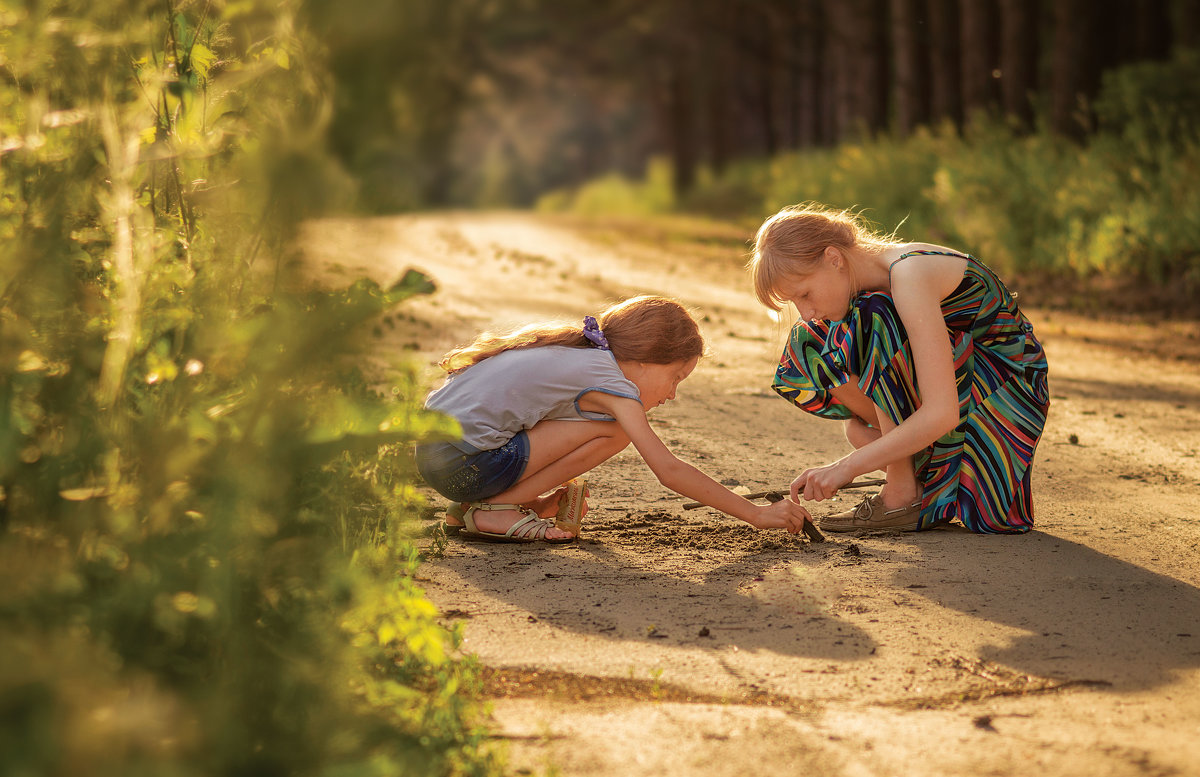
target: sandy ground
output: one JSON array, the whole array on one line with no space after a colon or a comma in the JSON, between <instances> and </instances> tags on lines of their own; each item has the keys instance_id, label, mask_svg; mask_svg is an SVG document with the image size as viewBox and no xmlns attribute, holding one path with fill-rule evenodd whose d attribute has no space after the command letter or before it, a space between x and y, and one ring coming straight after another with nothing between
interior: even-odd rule
<instances>
[{"instance_id":1,"label":"sandy ground","mask_svg":"<svg viewBox=\"0 0 1200 777\"><path fill-rule=\"evenodd\" d=\"M491 545L453 540L420 570L429 595L450 622L464 623L467 649L486 667L496 735L506 743L513 772L573 775L740 775L749 773L831 775L1198 775L1200 766L1200 324L1094 320L1033 308L1029 312L1050 355L1053 408L1035 466L1036 531L1024 536L974 536L959 526L917 534L832 535L821 545L780 532L760 532L710 509L683 510L684 499L661 487L632 448L591 473L592 507L579 542L566 547ZM575 320L615 299L646 291L672 294L699 311L712 353L683 385L677 401L652 413L652 424L671 448L729 486L755 491L784 486L804 467L830 461L848 450L838 424L808 417L769 391L769 380L787 328L767 317L750 293L735 232L686 222L581 224L520 214L446 214L317 224L307 242L310 254L350 277L364 272L386 283L411 266L430 272L441 288L436 295L403 306L384 340L384 357L407 352L426 364L481 329L551 318ZM812 505L815 516L846 507L844 501Z\"/></svg>"}]
</instances>

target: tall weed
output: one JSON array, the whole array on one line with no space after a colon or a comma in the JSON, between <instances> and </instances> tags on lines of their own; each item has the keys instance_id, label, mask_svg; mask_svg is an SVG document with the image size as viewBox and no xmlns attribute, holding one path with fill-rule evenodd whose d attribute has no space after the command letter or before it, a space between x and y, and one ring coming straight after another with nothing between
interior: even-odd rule
<instances>
[{"instance_id":1,"label":"tall weed","mask_svg":"<svg viewBox=\"0 0 1200 777\"><path fill-rule=\"evenodd\" d=\"M445 420L422 412L414 371L398 365L395 393L376 393L356 368L365 323L432 285L414 272L387 288L365 281L337 290L311 290L286 259L296 222L323 209L347 184L324 157L321 128L329 97L319 51L294 2L182 3L114 2L9 5L0 15L5 43L0 119L0 484L0 773L36 775L487 774L497 769L479 726L475 672L456 655L461 636L442 627L412 577L415 554L403 531L419 503L405 449L411 441L455 434Z\"/></svg>"}]
</instances>

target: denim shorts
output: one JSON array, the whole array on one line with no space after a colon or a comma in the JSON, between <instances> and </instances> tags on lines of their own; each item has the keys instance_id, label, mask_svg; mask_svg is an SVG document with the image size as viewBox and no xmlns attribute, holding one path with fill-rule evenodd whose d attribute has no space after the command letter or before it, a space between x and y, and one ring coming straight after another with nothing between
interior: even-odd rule
<instances>
[{"instance_id":1,"label":"denim shorts","mask_svg":"<svg viewBox=\"0 0 1200 777\"><path fill-rule=\"evenodd\" d=\"M529 443L527 433L522 430L501 447L492 450L467 452L473 449L463 443L432 443L415 447L415 456L418 470L423 479L442 496L452 501L461 502L481 501L507 490L521 478L529 459Z\"/></svg>"}]
</instances>

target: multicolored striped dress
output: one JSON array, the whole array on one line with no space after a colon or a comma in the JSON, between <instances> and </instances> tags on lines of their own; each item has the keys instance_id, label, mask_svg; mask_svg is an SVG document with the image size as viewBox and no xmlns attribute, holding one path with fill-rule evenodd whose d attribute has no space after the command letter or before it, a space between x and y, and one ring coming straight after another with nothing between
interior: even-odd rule
<instances>
[{"instance_id":1,"label":"multicolored striped dress","mask_svg":"<svg viewBox=\"0 0 1200 777\"><path fill-rule=\"evenodd\" d=\"M919 529L926 529L956 519L976 533L1022 533L1032 528L1031 462L1044 427L1049 404L1047 359L1028 319L1021 313L1009 291L991 270L971 255L939 251L912 251L897 259L937 253L964 258L967 263L963 281L941 304L952 344L960 411L960 424L917 456L915 462L923 493ZM852 413L829 393L829 389L847 383L854 374L865 394L898 425L919 407L915 370L905 329L888 294L873 292L856 297L846 318L837 322L796 322L772 384L775 391L804 410L824 418L849 419Z\"/></svg>"}]
</instances>

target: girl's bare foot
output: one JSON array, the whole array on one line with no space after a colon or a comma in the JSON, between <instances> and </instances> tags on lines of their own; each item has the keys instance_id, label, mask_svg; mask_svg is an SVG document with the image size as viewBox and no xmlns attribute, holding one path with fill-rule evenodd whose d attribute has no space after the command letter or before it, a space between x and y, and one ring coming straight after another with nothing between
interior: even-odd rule
<instances>
[{"instance_id":1,"label":"girl's bare foot","mask_svg":"<svg viewBox=\"0 0 1200 777\"><path fill-rule=\"evenodd\" d=\"M561 500L566 492L566 487L564 486L559 488L547 495L539 497L524 504L522 506L528 509L532 509L536 511L539 517L546 518L553 518L556 514Z\"/></svg>"},{"instance_id":2,"label":"girl's bare foot","mask_svg":"<svg viewBox=\"0 0 1200 777\"><path fill-rule=\"evenodd\" d=\"M562 503L562 499L566 496L568 488L564 485L547 495L523 504L522 507L535 510L539 517L551 519L555 518ZM583 516L590 510L585 500Z\"/></svg>"}]
</instances>

